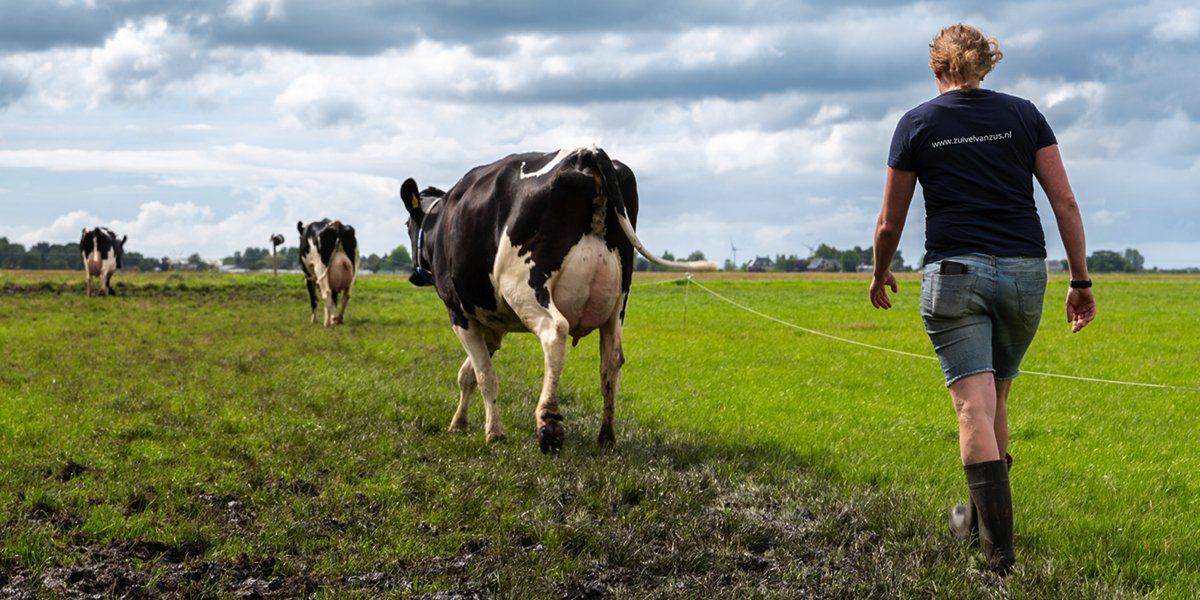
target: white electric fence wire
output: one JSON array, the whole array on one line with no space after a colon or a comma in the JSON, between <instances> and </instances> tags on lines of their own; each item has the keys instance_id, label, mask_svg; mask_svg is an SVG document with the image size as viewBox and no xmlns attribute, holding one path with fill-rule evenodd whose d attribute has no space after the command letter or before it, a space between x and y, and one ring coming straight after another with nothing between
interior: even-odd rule
<instances>
[{"instance_id":1,"label":"white electric fence wire","mask_svg":"<svg viewBox=\"0 0 1200 600\"><path fill-rule=\"evenodd\" d=\"M699 287L716 297L743 310L783 325L812 334L842 342L887 352L923 359L937 361L938 358L868 344L835 336L799 326L759 312L723 296L693 279L689 273L686 277L673 280L687 279L689 283L695 283ZM1066 379L1123 385L1158 388L1192 391L1200 391L1200 388L1141 383L1071 376L1022 370L1021 373ZM685 336L686 334L686 311L685 313ZM687 298L685 291L685 312ZM670 283L666 281L657 283Z\"/></svg>"},{"instance_id":2,"label":"white electric fence wire","mask_svg":"<svg viewBox=\"0 0 1200 600\"><path fill-rule=\"evenodd\" d=\"M752 309L727 298L710 289L697 281L694 281L697 286L724 301L746 311L777 323L812 334L851 344L907 356L936 361L938 358L873 345L846 339L802 327L770 316Z\"/></svg>"}]
</instances>

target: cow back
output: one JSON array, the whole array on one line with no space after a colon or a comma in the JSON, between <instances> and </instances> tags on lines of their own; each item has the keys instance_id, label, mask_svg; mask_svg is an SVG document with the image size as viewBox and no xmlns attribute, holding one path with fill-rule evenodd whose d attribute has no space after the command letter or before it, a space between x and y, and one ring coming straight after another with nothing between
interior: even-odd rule
<instances>
[{"instance_id":1,"label":"cow back","mask_svg":"<svg viewBox=\"0 0 1200 600\"><path fill-rule=\"evenodd\" d=\"M84 228L80 243L80 251L85 259L94 252L99 252L99 257L102 261L114 256L117 263L117 267L120 268L123 255L123 249L121 241L116 239L116 234L104 227L97 227L93 228Z\"/></svg>"},{"instance_id":2,"label":"cow back","mask_svg":"<svg viewBox=\"0 0 1200 600\"><path fill-rule=\"evenodd\" d=\"M636 219L637 201L636 183L630 170L619 163L610 163L616 170L606 178L596 161L609 159L587 148L570 152L520 154L474 169L447 192L436 229L437 244L432 261L436 287L450 313L451 321L462 328L467 326L466 314L498 310L497 293L493 286L495 262L501 243L511 243L530 268L529 285L534 288L542 305L549 306L548 280L560 269L567 254L584 236L593 235L603 240L607 248L619 250L622 266L621 292L627 292L631 281L633 246L620 227L610 196L610 188L625 199L624 206L631 219Z\"/></svg>"}]
</instances>

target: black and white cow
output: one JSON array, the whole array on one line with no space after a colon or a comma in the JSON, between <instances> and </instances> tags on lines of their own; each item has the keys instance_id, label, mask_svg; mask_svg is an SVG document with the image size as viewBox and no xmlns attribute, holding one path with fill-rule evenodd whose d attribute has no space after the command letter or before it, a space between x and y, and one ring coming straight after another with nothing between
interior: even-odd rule
<instances>
[{"instance_id":1,"label":"black and white cow","mask_svg":"<svg viewBox=\"0 0 1200 600\"><path fill-rule=\"evenodd\" d=\"M637 187L633 171L595 147L557 152L513 155L492 164L473 169L447 192L430 187L419 193L414 179L404 181L400 194L411 216L408 223L415 268L409 280L417 285L433 285L448 310L450 321L468 356L457 374L461 397L449 431L464 432L468 429L468 403L475 389L480 387L485 407L485 431L488 442L507 438L497 406L498 380L490 359L508 332L532 332L540 339L544 355L544 382L535 413L537 434L542 452L558 452L565 436L557 394L568 338L575 342L595 330L600 329L601 389L604 403L598 446L614 444L614 405L624 361L621 338L634 261L634 248L658 264L683 268L716 269L712 263L679 263L662 260L645 251L634 231L638 207Z\"/></svg>"},{"instance_id":2,"label":"black and white cow","mask_svg":"<svg viewBox=\"0 0 1200 600\"><path fill-rule=\"evenodd\" d=\"M345 310L360 268L360 257L353 227L334 221L324 220L307 224L298 221L300 237L299 255L301 267L305 274L312 312L312 322L317 323L318 289L325 308L324 326L343 323ZM339 291L344 294L340 311L337 305Z\"/></svg>"},{"instance_id":3,"label":"black and white cow","mask_svg":"<svg viewBox=\"0 0 1200 600\"><path fill-rule=\"evenodd\" d=\"M117 239L116 234L105 227L83 228L80 244L80 250L87 276L88 296L93 296L93 278L99 279L100 287L97 294L101 296L116 294L110 284L112 274L118 269L123 268L123 246L128 236Z\"/></svg>"}]
</instances>

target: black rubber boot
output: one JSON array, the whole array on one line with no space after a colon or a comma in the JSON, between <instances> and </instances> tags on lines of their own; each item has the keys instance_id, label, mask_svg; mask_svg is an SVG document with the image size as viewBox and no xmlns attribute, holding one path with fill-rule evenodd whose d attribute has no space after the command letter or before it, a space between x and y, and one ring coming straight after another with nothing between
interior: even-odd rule
<instances>
[{"instance_id":1,"label":"black rubber boot","mask_svg":"<svg viewBox=\"0 0 1200 600\"><path fill-rule=\"evenodd\" d=\"M1004 575L1016 563L1013 542L1013 522L1012 505L1007 463L1005 458L963 466L968 483L970 502L974 507L979 538L983 545L990 569Z\"/></svg>"},{"instance_id":2,"label":"black rubber boot","mask_svg":"<svg viewBox=\"0 0 1200 600\"><path fill-rule=\"evenodd\" d=\"M974 503L968 498L967 504L960 504L953 507L950 512L949 523L949 528L957 540L972 547L978 547L979 543L978 532L977 513ZM1005 460L1007 469L1011 471L1013 460L1010 454L1006 453Z\"/></svg>"}]
</instances>

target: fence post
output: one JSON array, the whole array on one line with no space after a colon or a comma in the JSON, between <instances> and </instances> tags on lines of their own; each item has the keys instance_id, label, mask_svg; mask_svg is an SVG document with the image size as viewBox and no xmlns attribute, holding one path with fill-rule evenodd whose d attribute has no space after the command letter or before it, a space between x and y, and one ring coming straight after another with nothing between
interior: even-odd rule
<instances>
[{"instance_id":1,"label":"fence post","mask_svg":"<svg viewBox=\"0 0 1200 600\"><path fill-rule=\"evenodd\" d=\"M284 243L285 239L282 234L273 234L270 239L273 245L273 276L277 277L278 272L277 255L277 249L280 244Z\"/></svg>"}]
</instances>

